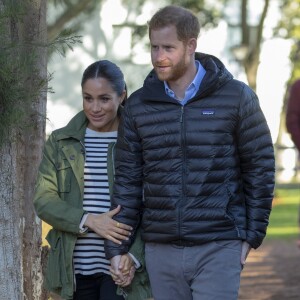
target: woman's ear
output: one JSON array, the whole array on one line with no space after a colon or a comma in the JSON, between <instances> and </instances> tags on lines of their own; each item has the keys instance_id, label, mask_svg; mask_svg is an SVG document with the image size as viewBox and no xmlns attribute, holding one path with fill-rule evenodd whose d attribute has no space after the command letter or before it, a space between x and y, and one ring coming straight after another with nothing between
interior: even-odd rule
<instances>
[{"instance_id":1,"label":"woman's ear","mask_svg":"<svg viewBox=\"0 0 300 300\"><path fill-rule=\"evenodd\" d=\"M127 96L127 91L125 90L124 89L120 97L120 104L121 104L126 100Z\"/></svg>"}]
</instances>

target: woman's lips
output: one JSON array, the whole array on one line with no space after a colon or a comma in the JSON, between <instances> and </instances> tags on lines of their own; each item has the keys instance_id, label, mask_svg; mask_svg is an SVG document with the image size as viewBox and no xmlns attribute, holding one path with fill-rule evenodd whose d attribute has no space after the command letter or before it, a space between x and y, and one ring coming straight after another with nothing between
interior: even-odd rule
<instances>
[{"instance_id":1,"label":"woman's lips","mask_svg":"<svg viewBox=\"0 0 300 300\"><path fill-rule=\"evenodd\" d=\"M93 120L97 120L98 121L104 118L105 115L90 115L90 116Z\"/></svg>"}]
</instances>

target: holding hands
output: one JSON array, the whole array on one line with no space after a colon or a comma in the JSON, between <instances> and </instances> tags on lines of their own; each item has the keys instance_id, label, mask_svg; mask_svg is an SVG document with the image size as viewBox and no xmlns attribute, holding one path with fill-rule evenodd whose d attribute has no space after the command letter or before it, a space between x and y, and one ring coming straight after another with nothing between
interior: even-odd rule
<instances>
[{"instance_id":1,"label":"holding hands","mask_svg":"<svg viewBox=\"0 0 300 300\"><path fill-rule=\"evenodd\" d=\"M124 287L130 285L135 273L135 269L133 260L129 254L127 253L128 254L118 255L116 256L111 259L111 266L110 270L112 277L116 284L122 287Z\"/></svg>"}]
</instances>

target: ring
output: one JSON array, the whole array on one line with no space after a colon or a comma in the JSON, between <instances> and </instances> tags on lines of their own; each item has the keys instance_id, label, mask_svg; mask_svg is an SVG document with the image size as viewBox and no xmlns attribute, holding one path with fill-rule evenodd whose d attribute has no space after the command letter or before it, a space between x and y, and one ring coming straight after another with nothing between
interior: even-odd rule
<instances>
[{"instance_id":1,"label":"ring","mask_svg":"<svg viewBox=\"0 0 300 300\"><path fill-rule=\"evenodd\" d=\"M116 226L119 228L120 227L120 223L118 221Z\"/></svg>"}]
</instances>

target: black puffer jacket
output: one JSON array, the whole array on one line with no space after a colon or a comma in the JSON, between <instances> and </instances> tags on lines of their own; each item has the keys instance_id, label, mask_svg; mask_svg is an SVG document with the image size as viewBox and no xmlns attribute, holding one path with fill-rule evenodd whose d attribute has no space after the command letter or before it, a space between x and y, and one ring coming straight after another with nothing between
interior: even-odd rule
<instances>
[{"instance_id":1,"label":"black puffer jacket","mask_svg":"<svg viewBox=\"0 0 300 300\"><path fill-rule=\"evenodd\" d=\"M213 56L197 53L196 57L207 71L196 96L184 106L166 95L163 82L159 81L153 71L147 77L142 88L134 93L127 102L119 129L116 156L116 173L113 202L113 207L120 203L122 210L114 219L137 227L138 215L142 214L142 237L147 242L169 243L177 241L193 244L199 244L214 240L235 239L247 240L252 247L256 248L261 244L266 232L273 197L274 179L274 159L273 146L269 130L256 95L247 85L234 79L219 60ZM106 245L107 258L126 252L131 241L120 246L108 241Z\"/></svg>"}]
</instances>

